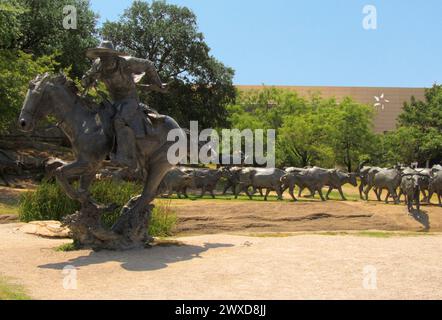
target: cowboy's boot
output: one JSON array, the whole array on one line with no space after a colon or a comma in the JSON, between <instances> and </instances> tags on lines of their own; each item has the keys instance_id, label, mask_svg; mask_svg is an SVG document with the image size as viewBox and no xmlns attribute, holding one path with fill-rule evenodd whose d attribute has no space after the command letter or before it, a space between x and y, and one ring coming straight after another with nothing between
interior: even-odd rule
<instances>
[{"instance_id":1,"label":"cowboy's boot","mask_svg":"<svg viewBox=\"0 0 442 320\"><path fill-rule=\"evenodd\" d=\"M151 142L154 140L158 140L158 133L151 121L148 117L142 117L144 118L134 120L130 123L130 127L132 128L135 135L136 139L144 139L148 138Z\"/></svg>"},{"instance_id":2,"label":"cowboy's boot","mask_svg":"<svg viewBox=\"0 0 442 320\"><path fill-rule=\"evenodd\" d=\"M157 131L154 127L150 118L149 120L149 117L146 117L146 118L142 120L144 120L144 129L145 133L148 137L152 139L153 138L157 138ZM137 138L141 138L139 137L137 136Z\"/></svg>"}]
</instances>

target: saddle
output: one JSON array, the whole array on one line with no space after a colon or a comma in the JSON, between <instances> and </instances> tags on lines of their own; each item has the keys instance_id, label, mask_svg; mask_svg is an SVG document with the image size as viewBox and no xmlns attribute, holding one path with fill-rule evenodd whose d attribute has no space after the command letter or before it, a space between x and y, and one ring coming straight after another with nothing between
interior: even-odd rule
<instances>
[{"instance_id":1,"label":"saddle","mask_svg":"<svg viewBox=\"0 0 442 320\"><path fill-rule=\"evenodd\" d=\"M141 112L145 115L146 119L143 123L146 135L151 129L152 131L152 126L155 126L155 123L158 124L166 119L166 116L158 113L156 110L141 102L139 102L138 107ZM113 103L106 99L102 103L102 107L108 109L109 107L113 111L111 119L115 117L117 110ZM114 154L117 152L118 147L118 143L117 134L114 137L113 145L111 153ZM151 126L149 127L146 126Z\"/></svg>"},{"instance_id":2,"label":"saddle","mask_svg":"<svg viewBox=\"0 0 442 320\"><path fill-rule=\"evenodd\" d=\"M111 111L112 117L115 116L117 110L112 102L110 101L105 93L99 90L96 91L102 99L99 105L95 102L89 97L83 97L84 101L85 101L87 106L91 111L95 111L98 109L104 110ZM143 102L139 102L138 106L141 110L151 121L158 120L164 120L166 116L161 114L156 110L152 108Z\"/></svg>"}]
</instances>

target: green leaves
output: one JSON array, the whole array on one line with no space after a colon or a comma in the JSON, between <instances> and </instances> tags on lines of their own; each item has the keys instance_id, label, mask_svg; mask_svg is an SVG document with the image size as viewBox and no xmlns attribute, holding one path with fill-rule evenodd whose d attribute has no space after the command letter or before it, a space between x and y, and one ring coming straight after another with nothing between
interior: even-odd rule
<instances>
[{"instance_id":1,"label":"green leaves","mask_svg":"<svg viewBox=\"0 0 442 320\"><path fill-rule=\"evenodd\" d=\"M30 55L18 50L0 50L0 126L0 133L6 132L10 127L15 125L28 87L29 81L39 74L49 71L53 71L57 64L54 60L55 56L45 56L35 59Z\"/></svg>"},{"instance_id":2,"label":"green leaves","mask_svg":"<svg viewBox=\"0 0 442 320\"><path fill-rule=\"evenodd\" d=\"M168 94L147 93L140 92L141 99L160 111L172 116L183 126L188 126L190 120L199 120L201 127L214 127L226 124L226 105L233 102L235 95L235 90L232 84L234 71L227 67L210 55L210 49L204 40L202 33L198 31L195 13L187 8L169 4L162 1L155 1L151 3L140 1L134 1L131 7L126 10L118 22L105 22L101 31L103 38L110 40L120 49L138 57L147 58L154 63L163 81L170 82Z\"/></svg>"},{"instance_id":3,"label":"green leaves","mask_svg":"<svg viewBox=\"0 0 442 320\"><path fill-rule=\"evenodd\" d=\"M56 58L61 68L65 69L71 67L70 75L74 77L80 77L89 66L89 62L84 55L85 49L96 45L99 41L95 38L97 34L95 28L97 16L90 10L89 1L79 0L10 0L6 2L2 0L0 4L0 49L7 50L20 50L32 54L37 57L59 53ZM77 29L63 29L63 7L67 5L73 5L77 10Z\"/></svg>"},{"instance_id":4,"label":"green leaves","mask_svg":"<svg viewBox=\"0 0 442 320\"><path fill-rule=\"evenodd\" d=\"M412 98L410 102L404 104L403 113L398 117L399 126L396 131L387 135L384 140L387 149L391 150L392 157L394 157L399 161L407 163L418 161L421 165L425 165L426 161L435 162L440 162L442 159L442 85L435 85L426 91L425 101L418 101Z\"/></svg>"},{"instance_id":5,"label":"green leaves","mask_svg":"<svg viewBox=\"0 0 442 320\"><path fill-rule=\"evenodd\" d=\"M26 13L26 9L18 4L17 0L0 0L0 48L11 48L16 40L22 35L22 31L20 28L20 21L19 23L20 16Z\"/></svg>"},{"instance_id":6,"label":"green leaves","mask_svg":"<svg viewBox=\"0 0 442 320\"><path fill-rule=\"evenodd\" d=\"M373 110L371 107L354 102L349 98L345 98L331 113L332 120L330 128L332 133L331 138L333 142L333 148L335 151L337 163L344 165L349 172L356 169L361 159L371 152L374 146L374 138L372 120L373 122Z\"/></svg>"},{"instance_id":7,"label":"green leaves","mask_svg":"<svg viewBox=\"0 0 442 320\"><path fill-rule=\"evenodd\" d=\"M96 16L90 11L88 1L78 0L0 0L0 115L0 133L4 133L15 124L24 99L29 81L37 75L48 71L67 70L74 76L79 76L89 67L89 63L84 56L84 49L93 45L98 41L94 38ZM74 5L77 9L78 30L66 30L62 27L63 15L63 10L64 5Z\"/></svg>"},{"instance_id":8,"label":"green leaves","mask_svg":"<svg viewBox=\"0 0 442 320\"><path fill-rule=\"evenodd\" d=\"M277 129L277 166L296 166L317 165L325 167L332 167L336 164L343 165L349 170L354 170L360 158L364 156L371 148L374 137L372 130L372 121L373 113L371 108L357 103L348 98L339 103L334 99L322 99L318 93L306 98L302 98L294 91L263 87L263 90L252 90L240 92L237 103L228 107L230 121L233 127L241 129L250 128Z\"/></svg>"}]
</instances>

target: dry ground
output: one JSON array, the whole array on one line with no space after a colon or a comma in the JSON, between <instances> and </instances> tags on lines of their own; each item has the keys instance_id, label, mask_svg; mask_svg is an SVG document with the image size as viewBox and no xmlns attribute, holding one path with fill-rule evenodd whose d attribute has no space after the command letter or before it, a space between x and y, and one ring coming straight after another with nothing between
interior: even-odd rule
<instances>
[{"instance_id":1,"label":"dry ground","mask_svg":"<svg viewBox=\"0 0 442 320\"><path fill-rule=\"evenodd\" d=\"M196 198L182 200L174 199L170 203L177 213L179 218L177 232L183 234L193 234L231 232L283 232L306 231L358 230L425 231L442 231L442 208L436 206L437 201L434 196L432 200L433 205L423 205L420 212L415 212L409 215L404 204L398 205L375 201L373 193L370 194L370 201L361 201L355 187L345 186L344 191L349 201L341 201L339 195L333 191L330 201L323 202L318 199L299 198L299 202L291 202L288 194L284 195L284 201L277 201L275 197L266 202L259 196L254 197L254 201L246 200L234 200L232 196L225 196L214 200L206 198L202 199Z\"/></svg>"},{"instance_id":2,"label":"dry ground","mask_svg":"<svg viewBox=\"0 0 442 320\"><path fill-rule=\"evenodd\" d=\"M70 252L58 252L53 248L68 241L39 238L16 231L14 224L2 224L0 228L0 272L7 277L14 277L26 288L29 295L36 299L238 299L442 299L441 260L442 235L396 237L387 238L352 236L304 235L284 237L254 237L223 234L182 237L180 246L158 246L148 249L119 252L82 250ZM69 265L76 269L77 289L67 290L62 286L67 275L62 269Z\"/></svg>"},{"instance_id":3,"label":"dry ground","mask_svg":"<svg viewBox=\"0 0 442 320\"><path fill-rule=\"evenodd\" d=\"M191 234L251 231L276 232L350 230L383 230L424 231L442 231L442 209L435 206L424 206L420 212L409 215L404 205L388 205L372 201L368 202L356 201L343 202L339 201L320 202L318 201L293 203L289 202L233 201L216 201L203 199L195 201L183 200L173 200L172 205L179 217L177 229L178 233Z\"/></svg>"}]
</instances>

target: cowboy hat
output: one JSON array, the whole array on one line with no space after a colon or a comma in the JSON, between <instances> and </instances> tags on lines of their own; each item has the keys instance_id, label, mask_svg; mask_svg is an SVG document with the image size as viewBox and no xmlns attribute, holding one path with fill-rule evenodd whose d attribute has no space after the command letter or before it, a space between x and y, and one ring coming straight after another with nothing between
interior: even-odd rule
<instances>
[{"instance_id":1,"label":"cowboy hat","mask_svg":"<svg viewBox=\"0 0 442 320\"><path fill-rule=\"evenodd\" d=\"M111 41L106 40L101 42L99 46L95 48L90 48L86 50L86 56L91 59L95 59L105 55L127 56L129 55L125 53L115 50L113 45Z\"/></svg>"}]
</instances>

